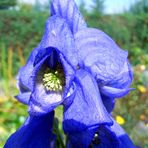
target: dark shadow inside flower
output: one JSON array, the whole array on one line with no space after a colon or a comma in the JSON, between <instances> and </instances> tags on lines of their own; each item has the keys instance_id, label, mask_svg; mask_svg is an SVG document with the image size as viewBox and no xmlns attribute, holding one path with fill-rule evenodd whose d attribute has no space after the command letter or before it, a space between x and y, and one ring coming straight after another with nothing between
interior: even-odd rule
<instances>
[{"instance_id":1,"label":"dark shadow inside flower","mask_svg":"<svg viewBox=\"0 0 148 148\"><path fill-rule=\"evenodd\" d=\"M68 134L68 138L67 145L68 148L76 148L74 147L80 148L84 147L93 148L118 148L119 146L119 141L117 137L114 132L112 132L108 125L103 125L103 124L98 127L99 126L90 127L88 128L83 124L74 120L70 120L72 121L68 121L66 122L70 122L75 126L77 125L78 128L83 127L85 126L85 127L87 128L82 131L78 132L72 132Z\"/></svg>"},{"instance_id":2,"label":"dark shadow inside flower","mask_svg":"<svg viewBox=\"0 0 148 148\"><path fill-rule=\"evenodd\" d=\"M91 142L93 138L93 134L94 135L97 128L97 126L91 127L89 128L84 124L75 120L71 120L73 119L64 121L65 123L63 124L68 124L66 123L70 124L69 123L75 127L77 127L78 131L73 131L66 133L68 137L67 142L67 148L73 148L78 147L76 148L81 148L83 144L83 147L88 147ZM69 128L71 128L70 126Z\"/></svg>"},{"instance_id":3,"label":"dark shadow inside flower","mask_svg":"<svg viewBox=\"0 0 148 148\"><path fill-rule=\"evenodd\" d=\"M50 56L45 60L40 69L38 73L37 72L36 83L39 84L41 83L44 87L44 88L47 93L52 92L62 92L64 88L65 84L65 77L63 67L59 57L58 56L56 51L54 50L53 50Z\"/></svg>"},{"instance_id":4,"label":"dark shadow inside flower","mask_svg":"<svg viewBox=\"0 0 148 148\"><path fill-rule=\"evenodd\" d=\"M94 137L91 144L90 143L89 148L109 148L107 147L114 148L118 148L119 146L119 141L116 136L115 133L112 132L109 128L110 127L104 126L101 125L98 129L96 133L95 132Z\"/></svg>"},{"instance_id":5,"label":"dark shadow inside flower","mask_svg":"<svg viewBox=\"0 0 148 148\"><path fill-rule=\"evenodd\" d=\"M29 112L31 113L39 114L46 113L52 110L57 106L63 102L64 95L69 84L69 77L71 74L70 67L64 58L61 53L60 53L54 48L51 47L41 51L43 51L43 53L39 52L39 54L37 56L37 60L38 60L37 64L34 65L34 70L31 77L30 81L33 81L34 86L32 87L34 88L32 93L31 95ZM68 67L68 69L64 68L67 67Z\"/></svg>"}]
</instances>

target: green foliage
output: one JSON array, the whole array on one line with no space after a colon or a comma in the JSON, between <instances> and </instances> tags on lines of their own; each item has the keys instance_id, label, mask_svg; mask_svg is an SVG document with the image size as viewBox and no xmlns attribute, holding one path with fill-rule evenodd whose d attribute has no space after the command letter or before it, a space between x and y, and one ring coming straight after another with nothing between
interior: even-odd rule
<instances>
[{"instance_id":1,"label":"green foliage","mask_svg":"<svg viewBox=\"0 0 148 148\"><path fill-rule=\"evenodd\" d=\"M12 6L15 6L17 4L17 0L0 0L0 9L6 9Z\"/></svg>"},{"instance_id":2,"label":"green foliage","mask_svg":"<svg viewBox=\"0 0 148 148\"><path fill-rule=\"evenodd\" d=\"M81 0L79 7L80 10L82 14L86 14L87 12L86 7L85 9L85 4L84 0Z\"/></svg>"},{"instance_id":3,"label":"green foliage","mask_svg":"<svg viewBox=\"0 0 148 148\"><path fill-rule=\"evenodd\" d=\"M19 8L22 14L22 12L26 13L32 11L33 7L31 4L25 3L21 3L19 4Z\"/></svg>"},{"instance_id":4,"label":"green foliage","mask_svg":"<svg viewBox=\"0 0 148 148\"><path fill-rule=\"evenodd\" d=\"M29 47L35 47L40 40L42 36L44 30L44 26L46 21L46 18L49 16L45 13L33 12L35 11L33 11L28 14L28 12L21 12L20 14L20 11L0 11L0 31L1 29L0 35L3 38L0 38L0 42L4 42L5 43L7 47L11 44L14 46L16 46L18 44L24 48L25 49Z\"/></svg>"},{"instance_id":5,"label":"green foliage","mask_svg":"<svg viewBox=\"0 0 148 148\"><path fill-rule=\"evenodd\" d=\"M1 105L0 112L0 117L1 115L0 122L0 148L2 148L4 145L6 141L6 140L10 134L11 133L15 132L17 128L21 126L25 120L26 116L27 116L27 112L24 111L28 109L22 104L16 101L15 100L15 99L9 96L5 97L0 96L0 107ZM16 92L16 88L12 87L11 88L13 91L13 96ZM10 96L10 91L9 94Z\"/></svg>"},{"instance_id":6,"label":"green foliage","mask_svg":"<svg viewBox=\"0 0 148 148\"><path fill-rule=\"evenodd\" d=\"M55 109L55 114L54 125L53 130L54 132L57 136L56 146L59 148L65 148L66 141L66 137L62 128L62 121L63 115L62 117L63 111L63 106L60 106Z\"/></svg>"},{"instance_id":7,"label":"green foliage","mask_svg":"<svg viewBox=\"0 0 148 148\"><path fill-rule=\"evenodd\" d=\"M44 1L44 3L41 3L41 0L35 0L35 4L33 6L33 10L38 11L47 11L49 14L49 8L50 2L51 0Z\"/></svg>"},{"instance_id":8,"label":"green foliage","mask_svg":"<svg viewBox=\"0 0 148 148\"><path fill-rule=\"evenodd\" d=\"M15 76L20 66L19 62L19 58L17 54L16 53L18 53L18 46L19 46L23 49L22 51L25 58L27 58L32 49L37 46L41 39L43 34L46 20L48 16L48 14L44 12L40 12L30 11L29 15L28 12L24 11L12 11L2 10L4 11L0 11L0 43L3 43L6 47L5 51L6 53L8 52L7 49L8 49L10 45L12 45L14 49L13 51L15 54L13 56L13 64L15 64L13 71L13 73ZM0 51L2 50L1 48Z\"/></svg>"},{"instance_id":9,"label":"green foliage","mask_svg":"<svg viewBox=\"0 0 148 148\"><path fill-rule=\"evenodd\" d=\"M7 76L6 78L7 74L7 68L6 57L7 59L6 54L6 48L4 42L2 45L2 42L0 47L1 55L1 70L2 74L1 72L2 78L3 76L6 80Z\"/></svg>"},{"instance_id":10,"label":"green foliage","mask_svg":"<svg viewBox=\"0 0 148 148\"><path fill-rule=\"evenodd\" d=\"M147 13L148 13L148 0L137 0L130 8L130 12L132 12L134 14Z\"/></svg>"},{"instance_id":11,"label":"green foliage","mask_svg":"<svg viewBox=\"0 0 148 148\"><path fill-rule=\"evenodd\" d=\"M104 0L93 0L92 11L92 13L91 14L95 16L101 16L103 14L104 8Z\"/></svg>"},{"instance_id":12,"label":"green foliage","mask_svg":"<svg viewBox=\"0 0 148 148\"><path fill-rule=\"evenodd\" d=\"M1 71L0 75L2 76L1 79L2 77L5 81L6 82L1 82L1 83L3 86L3 88L6 94L8 94L9 90L8 76L7 73L7 63L6 58L7 58L6 54L7 56L5 44L0 44L1 58L0 56L1 61L0 59L1 63Z\"/></svg>"}]
</instances>

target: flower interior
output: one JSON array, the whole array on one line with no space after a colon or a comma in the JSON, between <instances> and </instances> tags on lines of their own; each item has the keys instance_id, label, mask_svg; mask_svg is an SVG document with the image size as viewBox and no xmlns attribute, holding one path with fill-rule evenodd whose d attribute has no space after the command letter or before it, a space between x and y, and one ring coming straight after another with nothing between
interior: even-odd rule
<instances>
[{"instance_id":1,"label":"flower interior","mask_svg":"<svg viewBox=\"0 0 148 148\"><path fill-rule=\"evenodd\" d=\"M99 138L99 133L95 133L94 137L92 141L92 145L99 145L101 142Z\"/></svg>"},{"instance_id":2,"label":"flower interior","mask_svg":"<svg viewBox=\"0 0 148 148\"><path fill-rule=\"evenodd\" d=\"M43 84L46 90L49 91L57 91L55 92L60 91L64 90L63 89L64 83L65 85L64 73L61 65L58 64L56 67L56 69L47 68L45 72L44 71L43 80Z\"/></svg>"},{"instance_id":3,"label":"flower interior","mask_svg":"<svg viewBox=\"0 0 148 148\"><path fill-rule=\"evenodd\" d=\"M42 84L46 91L49 92L62 92L64 88L65 84L65 77L63 67L61 62L59 56L56 51L53 51L51 54L45 61L41 67L38 73L37 78L37 80L36 78L38 84Z\"/></svg>"}]
</instances>

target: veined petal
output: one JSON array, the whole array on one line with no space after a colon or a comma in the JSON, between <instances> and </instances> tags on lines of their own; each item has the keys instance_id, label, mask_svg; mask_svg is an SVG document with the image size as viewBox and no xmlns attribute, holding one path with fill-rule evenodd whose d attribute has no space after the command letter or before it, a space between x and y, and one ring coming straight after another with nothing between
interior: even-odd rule
<instances>
[{"instance_id":1,"label":"veined petal","mask_svg":"<svg viewBox=\"0 0 148 148\"><path fill-rule=\"evenodd\" d=\"M83 67L92 73L93 76L98 80L99 84L100 85L104 85L108 82L111 81L116 78L116 74L117 76L122 70L123 66L127 59L127 52L120 49L112 39L103 32L99 30L90 28L85 29L81 30L75 34L76 48L77 46L79 57L79 62L81 67Z\"/></svg>"},{"instance_id":2,"label":"veined petal","mask_svg":"<svg viewBox=\"0 0 148 148\"><path fill-rule=\"evenodd\" d=\"M112 123L111 119L110 121L110 116L106 110L101 99L96 81L94 79L89 73L83 70L78 70L77 72L73 83L75 83L75 95L69 96L68 99L72 102L70 103L65 103L64 117L63 126L65 133L68 134L75 132L80 132L85 130L91 127L96 127L100 125L101 124L106 124L111 125Z\"/></svg>"},{"instance_id":3,"label":"veined petal","mask_svg":"<svg viewBox=\"0 0 148 148\"><path fill-rule=\"evenodd\" d=\"M4 147L5 148L41 148L45 148L49 147L54 148L54 143L55 137L53 133L52 134L52 129L54 116L54 112L50 112L50 113L43 116L29 116L25 122L20 129L10 136L10 137L7 141Z\"/></svg>"},{"instance_id":4,"label":"veined petal","mask_svg":"<svg viewBox=\"0 0 148 148\"><path fill-rule=\"evenodd\" d=\"M34 60L35 62L35 58L38 52L39 48L37 46L31 53L27 62L26 65L21 68L20 69L17 77L18 85L19 88L22 93L24 92L28 92L33 90L32 84L30 84L29 80L31 73L32 75Z\"/></svg>"},{"instance_id":5,"label":"veined petal","mask_svg":"<svg viewBox=\"0 0 148 148\"><path fill-rule=\"evenodd\" d=\"M66 21L58 16L53 16L49 18L46 23L46 27L45 32L39 46L41 48L36 56L36 58L34 64L38 63L42 58L49 54L53 48L56 49L57 52L62 54L65 59L71 66L76 67L77 63L78 63L77 56L77 51L75 47L74 38L70 30L68 24L65 22Z\"/></svg>"},{"instance_id":6,"label":"veined petal","mask_svg":"<svg viewBox=\"0 0 148 148\"><path fill-rule=\"evenodd\" d=\"M117 76L111 81L107 83L109 84L106 84L111 87L119 88L120 89L124 89L128 87L130 87L131 84L133 79L133 75L130 64L129 65L128 59L124 64L122 68L122 69L119 74L115 75Z\"/></svg>"},{"instance_id":7,"label":"veined petal","mask_svg":"<svg viewBox=\"0 0 148 148\"><path fill-rule=\"evenodd\" d=\"M20 93L17 97L16 95L16 99L22 103L27 105L29 101L31 92L33 89L33 85L30 81L29 83L30 76L32 73L34 65L35 57L37 54L38 48L35 48L31 53L29 58L25 66L21 67L17 76L17 80L19 91L20 89Z\"/></svg>"},{"instance_id":8,"label":"veined petal","mask_svg":"<svg viewBox=\"0 0 148 148\"><path fill-rule=\"evenodd\" d=\"M110 127L113 132L115 133L118 138L120 142L120 144L119 148L136 148L136 147L133 143L130 138L122 128L123 127L119 126L117 122L113 119L112 119L114 122L114 124Z\"/></svg>"},{"instance_id":9,"label":"veined petal","mask_svg":"<svg viewBox=\"0 0 148 148\"><path fill-rule=\"evenodd\" d=\"M42 85L39 86L38 85L32 94L31 97L29 104L29 113L35 115L40 115L45 114L51 111L56 107L62 103L63 101L63 96L62 92L56 92L50 91L52 92L46 92L46 91Z\"/></svg>"},{"instance_id":10,"label":"veined petal","mask_svg":"<svg viewBox=\"0 0 148 148\"><path fill-rule=\"evenodd\" d=\"M52 0L51 7L51 15L55 15L55 14L60 16L66 20L66 21L69 25L72 32L75 33L79 30L83 28L86 28L86 24L84 20L82 15L80 13L74 1L75 0Z\"/></svg>"}]
</instances>

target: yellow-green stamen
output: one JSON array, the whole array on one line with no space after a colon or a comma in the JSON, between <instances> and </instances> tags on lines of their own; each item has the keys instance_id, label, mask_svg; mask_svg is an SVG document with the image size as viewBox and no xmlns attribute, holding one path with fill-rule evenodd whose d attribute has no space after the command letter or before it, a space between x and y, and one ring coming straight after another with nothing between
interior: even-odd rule
<instances>
[{"instance_id":1,"label":"yellow-green stamen","mask_svg":"<svg viewBox=\"0 0 148 148\"><path fill-rule=\"evenodd\" d=\"M61 68L57 68L57 70L54 70L50 69L46 70L43 76L43 85L44 85L46 90L49 91L62 91L65 83L65 80L63 70Z\"/></svg>"}]
</instances>

